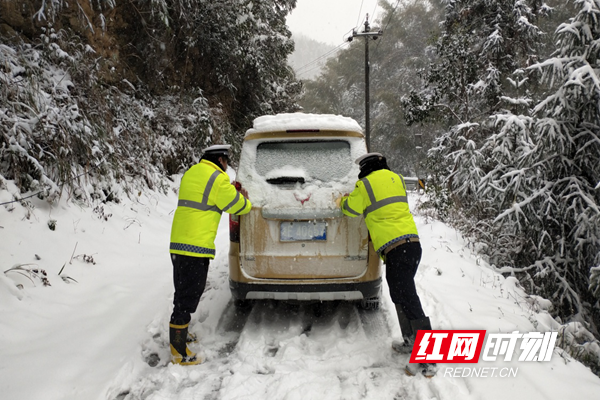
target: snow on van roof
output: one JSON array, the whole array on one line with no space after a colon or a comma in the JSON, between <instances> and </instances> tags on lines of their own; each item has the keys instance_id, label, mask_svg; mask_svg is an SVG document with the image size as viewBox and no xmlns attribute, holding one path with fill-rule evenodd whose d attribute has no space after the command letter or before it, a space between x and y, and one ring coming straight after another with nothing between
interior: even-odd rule
<instances>
[{"instance_id":1,"label":"snow on van roof","mask_svg":"<svg viewBox=\"0 0 600 400\"><path fill-rule=\"evenodd\" d=\"M253 127L246 132L246 136L256 133L273 132L278 132L290 130L307 129L331 130L336 131L345 131L362 132L362 128L354 119L338 115L328 114L285 113L282 114L262 116L255 119L253 123Z\"/></svg>"}]
</instances>

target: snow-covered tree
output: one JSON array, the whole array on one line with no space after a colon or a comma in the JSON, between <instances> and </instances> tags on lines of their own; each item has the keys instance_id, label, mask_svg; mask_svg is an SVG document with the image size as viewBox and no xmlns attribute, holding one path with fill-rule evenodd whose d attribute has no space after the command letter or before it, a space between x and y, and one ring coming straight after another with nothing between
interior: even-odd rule
<instances>
[{"instance_id":1,"label":"snow-covered tree","mask_svg":"<svg viewBox=\"0 0 600 400\"><path fill-rule=\"evenodd\" d=\"M369 43L370 79L370 92L371 150L382 152L386 155L391 168L404 174L415 175L418 171L418 162L424 155L420 149L430 144L435 132L431 128L418 125L408 126L401 110L401 98L412 90L421 86L422 79L419 73L431 60L433 53L430 45L439 32L438 23L440 12L439 1L412 0L404 2L380 2L379 6L384 9L378 21L369 20L371 32L381 28L384 34ZM347 48L338 52L335 57L329 60L320 76L305 83L305 92L300 104L308 111L340 114L351 116L364 125L365 117L365 45L363 37L356 37ZM363 32L364 25L356 27L356 32Z\"/></svg>"},{"instance_id":2,"label":"snow-covered tree","mask_svg":"<svg viewBox=\"0 0 600 400\"><path fill-rule=\"evenodd\" d=\"M483 151L483 143L496 131L489 116L507 107L505 98L514 97L518 90L509 81L515 71L521 71L536 59L536 46L542 33L535 24L538 16L546 11L546 6L540 0L456 0L447 2L442 34L437 44L437 58L427 73L427 85L425 89L416 90L404 99L408 121L414 123L432 119L443 122L449 128L438 139L429 156L446 163L445 170L438 168L446 177L446 185L457 205L475 219L484 219L494 212L484 203L480 202L476 195L481 180L492 166L489 154Z\"/></svg>"},{"instance_id":3,"label":"snow-covered tree","mask_svg":"<svg viewBox=\"0 0 600 400\"><path fill-rule=\"evenodd\" d=\"M498 33L508 31L499 24L493 33L481 39L468 37L474 44L466 46L467 41L454 41L445 36L451 48L470 49L455 61L445 49L440 49L444 66L450 73L450 78L442 74L443 69L434 68L432 96L419 98L422 107L442 107L453 112L445 115L453 126L438 141L438 147L432 150L432 158L446 162L446 182L460 216L459 225L474 238L500 271L518 276L528 290L552 300L555 314L567 322L580 325L565 328L565 347L583 355L582 360L599 372L599 352L584 350L576 340L592 337L587 330L598 334L599 315L597 267L600 262L600 96L600 12L598 0L577 0L579 13L568 22L561 24L556 31L557 49L551 58L537 62L532 41L539 32L524 15L523 2L514 2L516 28L523 28L522 34L511 41L526 37L532 47L528 54L524 43L514 47L522 50L520 58L510 53L498 64L493 64L494 57L504 53L497 50L508 38L498 38ZM469 73L469 66L476 58L485 59L488 66L486 76L482 64ZM487 50L497 49L472 58L472 49ZM451 91L451 80L458 83L456 90ZM511 59L519 62L504 64Z\"/></svg>"},{"instance_id":4,"label":"snow-covered tree","mask_svg":"<svg viewBox=\"0 0 600 400\"><path fill-rule=\"evenodd\" d=\"M600 263L600 152L600 0L576 0L581 10L575 17L559 26L556 33L558 49L552 57L529 68L541 71L543 80L553 91L533 108L533 118L506 114L495 117L503 132L513 132L513 164L505 164L506 171L496 174L490 183L501 202L494 224L515 245L509 253L497 259L512 266L511 271L522 272L534 289L553 300L560 317L589 323L588 328L597 333L600 322L599 304L592 295L598 292L594 279L590 280L598 271L592 268ZM496 149L510 149L495 140Z\"/></svg>"},{"instance_id":5,"label":"snow-covered tree","mask_svg":"<svg viewBox=\"0 0 600 400\"><path fill-rule=\"evenodd\" d=\"M0 43L0 175L17 182L22 192L30 191L51 199L60 194L64 185L76 198L114 200L113 182L135 182L135 192L145 186L156 188L167 175L184 170L199 159L200 151L206 144L228 142L238 149L243 133L257 115L296 110L295 97L301 88L285 62L294 45L284 18L295 5L296 0L236 1L140 0L100 0L92 2L70 2L62 0L32 1L7 0L0 3L3 26Z\"/></svg>"}]
</instances>

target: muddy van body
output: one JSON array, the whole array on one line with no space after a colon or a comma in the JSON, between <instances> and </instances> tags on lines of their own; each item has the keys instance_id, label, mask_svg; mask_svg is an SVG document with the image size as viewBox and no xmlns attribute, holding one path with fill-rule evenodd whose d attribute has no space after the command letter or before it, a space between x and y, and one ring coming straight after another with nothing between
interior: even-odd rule
<instances>
[{"instance_id":1,"label":"muddy van body","mask_svg":"<svg viewBox=\"0 0 600 400\"><path fill-rule=\"evenodd\" d=\"M363 217L350 218L342 214L335 202L340 196L353 190L359 171L354 160L367 152L365 138L359 125L352 119L339 116L295 113L259 117L245 135L235 184L246 189L254 206L248 215L230 217L229 281L233 297L238 302L262 299L293 301L329 301L338 300L355 301L368 308L378 308L381 286L381 263L372 245Z\"/></svg>"}]
</instances>

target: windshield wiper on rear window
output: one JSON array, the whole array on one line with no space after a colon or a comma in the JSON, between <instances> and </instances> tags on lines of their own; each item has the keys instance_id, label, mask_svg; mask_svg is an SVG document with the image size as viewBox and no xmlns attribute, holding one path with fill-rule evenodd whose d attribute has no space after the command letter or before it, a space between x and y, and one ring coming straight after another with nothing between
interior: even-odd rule
<instances>
[{"instance_id":1,"label":"windshield wiper on rear window","mask_svg":"<svg viewBox=\"0 0 600 400\"><path fill-rule=\"evenodd\" d=\"M285 176L283 177L271 178L267 179L267 182L271 184L291 184L299 182L303 184L304 182L305 184L305 178L303 177L295 177Z\"/></svg>"}]
</instances>

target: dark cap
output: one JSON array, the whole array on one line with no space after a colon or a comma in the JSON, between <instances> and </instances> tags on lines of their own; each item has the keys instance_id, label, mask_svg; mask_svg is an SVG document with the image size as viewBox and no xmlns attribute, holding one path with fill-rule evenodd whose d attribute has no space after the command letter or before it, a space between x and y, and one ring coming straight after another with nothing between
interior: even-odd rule
<instances>
[{"instance_id":1,"label":"dark cap","mask_svg":"<svg viewBox=\"0 0 600 400\"><path fill-rule=\"evenodd\" d=\"M355 163L358 164L361 169L366 163L377 160L384 158L382 154L378 153L367 153L360 157L355 160Z\"/></svg>"},{"instance_id":2,"label":"dark cap","mask_svg":"<svg viewBox=\"0 0 600 400\"><path fill-rule=\"evenodd\" d=\"M220 157L225 157L229 158L229 151L231 147L231 145L213 145L204 149L203 150L203 155L212 155Z\"/></svg>"}]
</instances>

